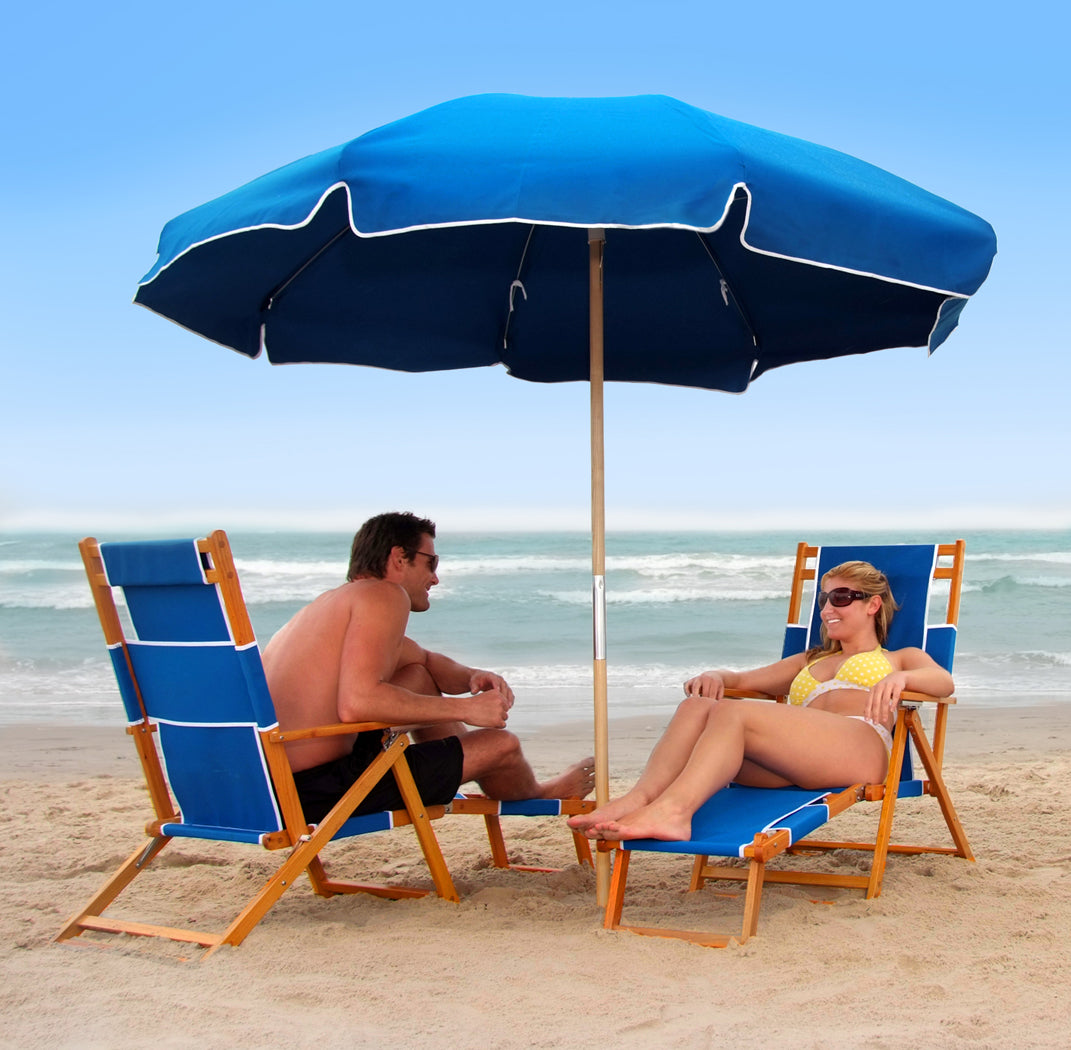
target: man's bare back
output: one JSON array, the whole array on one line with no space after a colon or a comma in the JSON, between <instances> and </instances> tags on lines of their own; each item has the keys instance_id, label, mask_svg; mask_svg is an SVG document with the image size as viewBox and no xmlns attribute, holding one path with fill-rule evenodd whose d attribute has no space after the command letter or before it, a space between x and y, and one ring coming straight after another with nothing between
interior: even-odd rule
<instances>
[{"instance_id":1,"label":"man's bare back","mask_svg":"<svg viewBox=\"0 0 1071 1050\"><path fill-rule=\"evenodd\" d=\"M343 717L340 711L341 665L349 631L359 631L374 604L368 591L398 587L380 580L361 580L348 583L322 594L296 614L271 640L263 651L263 661L281 729L287 730L361 719ZM302 741L287 745L292 767L296 771L329 761L349 752L354 736L336 736ZM387 679L393 677L401 656L401 645L387 664Z\"/></svg>"}]
</instances>

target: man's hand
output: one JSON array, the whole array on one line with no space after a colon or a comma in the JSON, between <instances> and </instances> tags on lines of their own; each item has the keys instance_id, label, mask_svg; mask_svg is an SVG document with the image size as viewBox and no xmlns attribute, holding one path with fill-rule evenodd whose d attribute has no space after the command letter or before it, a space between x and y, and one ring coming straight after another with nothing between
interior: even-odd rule
<instances>
[{"instance_id":1,"label":"man's hand","mask_svg":"<svg viewBox=\"0 0 1071 1050\"><path fill-rule=\"evenodd\" d=\"M507 702L507 712L514 702L514 694L512 690L502 677L494 673L483 670L474 670L470 677L469 686L470 692L476 694L493 691L501 695Z\"/></svg>"},{"instance_id":2,"label":"man's hand","mask_svg":"<svg viewBox=\"0 0 1071 1050\"><path fill-rule=\"evenodd\" d=\"M463 720L467 724L475 727L500 729L505 728L509 710L512 705L512 693L509 699L497 689L488 689L476 693L467 702L466 714Z\"/></svg>"}]
</instances>

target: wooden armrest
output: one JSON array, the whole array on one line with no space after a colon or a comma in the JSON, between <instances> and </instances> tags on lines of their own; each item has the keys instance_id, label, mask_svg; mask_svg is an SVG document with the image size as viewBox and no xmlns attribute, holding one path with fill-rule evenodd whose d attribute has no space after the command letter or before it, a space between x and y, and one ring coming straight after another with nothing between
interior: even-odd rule
<instances>
[{"instance_id":1,"label":"wooden armrest","mask_svg":"<svg viewBox=\"0 0 1071 1050\"><path fill-rule=\"evenodd\" d=\"M728 698L741 698L767 700L779 700L780 698L773 694L764 693L756 690L746 690L725 688L724 692L724 696Z\"/></svg>"},{"instance_id":2,"label":"wooden armrest","mask_svg":"<svg viewBox=\"0 0 1071 1050\"><path fill-rule=\"evenodd\" d=\"M955 696L939 697L913 691L905 690L901 695L901 701L912 703L925 702L949 705L957 703ZM723 695L728 698L739 698L784 701L788 698L781 696L754 691L726 688Z\"/></svg>"},{"instance_id":3,"label":"wooden armrest","mask_svg":"<svg viewBox=\"0 0 1071 1050\"><path fill-rule=\"evenodd\" d=\"M921 702L928 702L948 705L957 703L955 696L943 697L938 697L927 694L906 690L901 693L901 702L908 702L912 703Z\"/></svg>"},{"instance_id":4,"label":"wooden armrest","mask_svg":"<svg viewBox=\"0 0 1071 1050\"><path fill-rule=\"evenodd\" d=\"M350 735L365 731L390 729L390 725L380 722L360 722L356 723L341 723L283 731L278 729L271 732L270 739L274 742L289 742L305 739L325 737L337 735Z\"/></svg>"}]
</instances>

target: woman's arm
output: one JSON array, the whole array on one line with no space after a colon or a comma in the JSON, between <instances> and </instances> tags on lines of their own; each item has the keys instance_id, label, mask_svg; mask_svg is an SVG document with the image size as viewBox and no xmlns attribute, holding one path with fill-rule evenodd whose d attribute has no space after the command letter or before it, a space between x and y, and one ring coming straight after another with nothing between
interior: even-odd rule
<instances>
[{"instance_id":1,"label":"woman's arm","mask_svg":"<svg viewBox=\"0 0 1071 1050\"><path fill-rule=\"evenodd\" d=\"M780 695L787 693L795 676L805 665L805 654L801 653L760 668L742 671L723 669L704 672L684 683L685 694L721 699L726 688Z\"/></svg>"},{"instance_id":2,"label":"woman's arm","mask_svg":"<svg viewBox=\"0 0 1071 1050\"><path fill-rule=\"evenodd\" d=\"M906 648L888 653L890 661L896 669L905 673L906 681L904 688L937 696L951 696L955 689L952 675L938 664L923 649L913 648Z\"/></svg>"},{"instance_id":3,"label":"woman's arm","mask_svg":"<svg viewBox=\"0 0 1071 1050\"><path fill-rule=\"evenodd\" d=\"M954 682L951 674L939 665L923 650L916 648L908 648L889 652L887 656L895 670L881 680L870 690L864 713L866 717L884 723L890 720L898 705L903 691L910 690L936 696L950 696L954 691Z\"/></svg>"}]
</instances>

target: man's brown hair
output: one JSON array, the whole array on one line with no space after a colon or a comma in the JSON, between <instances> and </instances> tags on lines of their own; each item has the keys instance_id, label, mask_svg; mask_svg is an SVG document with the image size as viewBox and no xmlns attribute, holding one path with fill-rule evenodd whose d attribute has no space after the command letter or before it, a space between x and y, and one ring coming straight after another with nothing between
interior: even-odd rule
<instances>
[{"instance_id":1,"label":"man's brown hair","mask_svg":"<svg viewBox=\"0 0 1071 1050\"><path fill-rule=\"evenodd\" d=\"M352 542L347 580L352 581L360 577L370 576L381 579L385 576L387 563L392 549L399 545L406 550L409 562L413 561L424 534L434 538L436 533L435 523L428 519L420 518L410 512L387 512L371 518L360 527Z\"/></svg>"}]
</instances>

